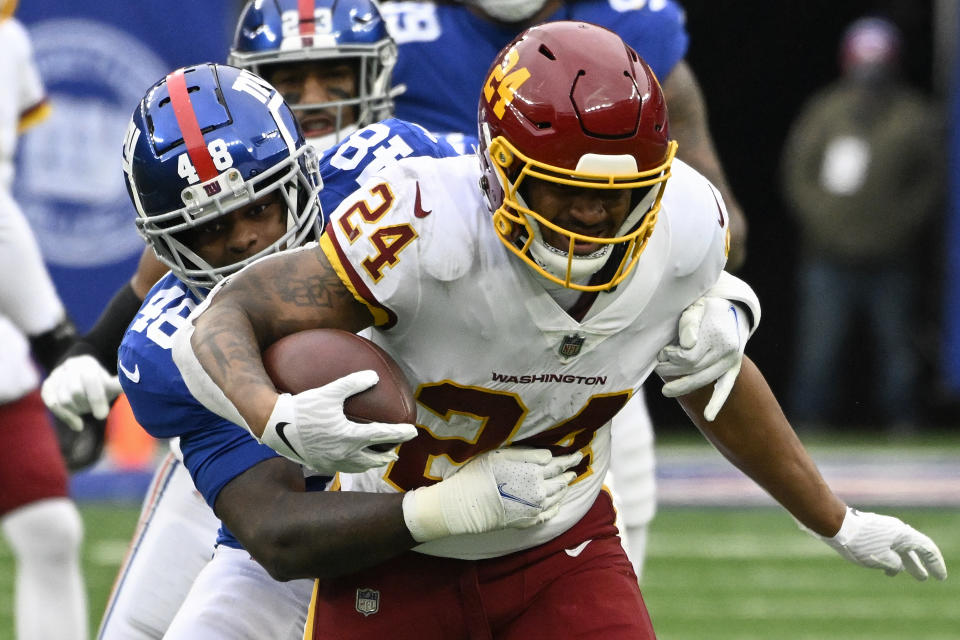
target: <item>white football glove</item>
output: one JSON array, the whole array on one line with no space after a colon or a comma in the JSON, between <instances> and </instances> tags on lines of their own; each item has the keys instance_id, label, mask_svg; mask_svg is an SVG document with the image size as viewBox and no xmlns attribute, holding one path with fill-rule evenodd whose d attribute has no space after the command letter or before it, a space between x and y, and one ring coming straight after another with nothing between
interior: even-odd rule
<instances>
[{"instance_id":1,"label":"white football glove","mask_svg":"<svg viewBox=\"0 0 960 640\"><path fill-rule=\"evenodd\" d=\"M96 418L102 420L107 417L112 401L123 391L117 377L112 375L90 354L70 357L53 369L43 383L41 390L42 399L50 411L73 430L78 432L83 430L82 415L90 413Z\"/></svg>"},{"instance_id":2,"label":"white football glove","mask_svg":"<svg viewBox=\"0 0 960 640\"><path fill-rule=\"evenodd\" d=\"M676 397L685 395L715 381L713 393L704 411L704 416L709 422L714 419L731 391L741 368L744 350L751 331L749 315L742 305L723 298L707 295L700 298L684 310L679 321L678 344L672 344L663 348L658 355L658 364L654 371L663 378L676 377L662 386L662 392L665 397Z\"/></svg>"},{"instance_id":3,"label":"white football glove","mask_svg":"<svg viewBox=\"0 0 960 640\"><path fill-rule=\"evenodd\" d=\"M838 533L830 538L819 535L800 525L803 529L824 542L844 557L854 563L869 568L883 569L887 575L893 576L905 570L917 580L924 581L930 573L940 581L947 579L947 572L944 559L938 547L931 539L895 517L860 511L848 507L843 523Z\"/></svg>"},{"instance_id":4,"label":"white football glove","mask_svg":"<svg viewBox=\"0 0 960 640\"><path fill-rule=\"evenodd\" d=\"M403 511L406 524L415 540L422 542L453 535L482 533L507 528L525 528L550 520L559 510L559 504L577 473L568 470L583 459L580 452L554 458L546 449L494 449L471 459L451 476L436 484L407 492L403 499Z\"/></svg>"},{"instance_id":5,"label":"white football glove","mask_svg":"<svg viewBox=\"0 0 960 640\"><path fill-rule=\"evenodd\" d=\"M364 370L352 373L323 386L293 395L285 393L279 396L260 440L285 457L321 473L330 474L337 472L360 472L385 465L397 459L396 451L378 451L370 449L371 445L397 444L410 440L418 434L413 424L363 423L353 422L344 415L343 404L348 397L374 386L379 380L376 371Z\"/></svg>"}]
</instances>

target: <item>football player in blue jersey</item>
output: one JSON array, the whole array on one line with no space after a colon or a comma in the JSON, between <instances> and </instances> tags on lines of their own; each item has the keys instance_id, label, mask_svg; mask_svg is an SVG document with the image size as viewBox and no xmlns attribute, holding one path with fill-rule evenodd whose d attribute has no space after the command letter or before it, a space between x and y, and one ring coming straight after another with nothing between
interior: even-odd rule
<instances>
[{"instance_id":1,"label":"football player in blue jersey","mask_svg":"<svg viewBox=\"0 0 960 640\"><path fill-rule=\"evenodd\" d=\"M405 85L405 92L396 97L396 116L419 123L435 132L459 132L473 138L476 134L476 91L484 82L488 63L518 32L536 23L559 20L580 20L610 28L645 59L663 86L670 114L671 135L678 141L678 156L706 176L722 193L731 221L731 248L728 270L733 270L743 261L747 227L742 211L729 187L711 140L703 97L695 77L684 58L689 44L683 9L673 0L636 1L630 0L461 0L455 1L410 0L383 3L380 9L399 48L395 78ZM642 394L638 394L613 423L617 440L612 477L629 553L637 575L642 577L648 525L655 513L653 426Z\"/></svg>"},{"instance_id":2,"label":"football player in blue jersey","mask_svg":"<svg viewBox=\"0 0 960 640\"><path fill-rule=\"evenodd\" d=\"M735 269L744 259L747 225L741 210L729 187L710 135L704 99L696 77L684 59L689 42L683 10L675 0L407 0L382 2L380 8L399 50L394 76L406 89L396 97L396 117L419 123L434 132L476 135L475 111L476 91L485 79L488 62L521 31L534 24L556 20L581 20L612 29L646 60L663 86L670 112L672 134L679 143L678 156L710 179L721 191L733 223L729 269Z\"/></svg>"},{"instance_id":3,"label":"football player in blue jersey","mask_svg":"<svg viewBox=\"0 0 960 640\"><path fill-rule=\"evenodd\" d=\"M407 441L416 433L412 425L355 424L343 418L338 437L325 437L326 464L312 466L319 473L305 479L299 465L279 458L274 450L255 441L245 429L206 410L194 400L172 364L169 339L217 281L252 262L318 237L321 229L320 176L315 150L305 142L291 111L271 85L249 71L223 65L202 65L175 71L149 90L134 115L124 142L123 164L131 199L138 212L137 228L170 271L154 286L124 336L117 355L121 382L139 423L157 438L178 438L183 463L204 500L227 523L207 546L217 545L213 560L204 566L163 637L245 638L296 637L302 629L311 583L307 581L276 582L252 557L286 550L265 528L283 535L296 525L296 512L311 507L299 498L306 488L322 489L333 472L382 466L395 459L395 453L370 450L369 445ZM414 125L388 120L353 133L325 163L331 195L354 190L357 177L376 158L372 141L382 137L426 155L454 155L451 148ZM327 386L318 399L340 401L376 382L357 375ZM298 505L287 522L262 516L289 500ZM246 544L253 543L249 554L231 532L235 527ZM233 606L223 607L223 593L230 593ZM237 489L254 483L258 488L255 493ZM103 629L110 629L109 611Z\"/></svg>"},{"instance_id":4,"label":"football player in blue jersey","mask_svg":"<svg viewBox=\"0 0 960 640\"><path fill-rule=\"evenodd\" d=\"M299 9L303 2L287 1L248 4L240 19L230 57L235 64L266 73L283 87L313 145L320 151L356 131L323 166L345 178L329 178L324 196L331 211L336 203L329 200L353 191L364 169L374 169L405 155L454 153L450 147L433 139L420 127L395 120L376 122L390 114L390 74L396 50L374 5L367 0L311 2L313 20L301 27ZM133 542L117 580L101 624L99 638L162 638L197 574L207 564L220 522L195 489L173 438L171 452L158 467L147 493ZM131 281L114 297L83 345L46 380L43 397L53 411L78 428L80 414L106 415L111 400L121 391L118 379L107 370L116 370L116 352L120 339L151 287L176 261L175 248L158 238L159 252L148 246ZM308 37L284 40L268 37L277 34L291 36L291 29L297 36L302 30ZM199 290L210 281L201 274L201 281L192 285ZM139 369L121 370L124 374L139 378ZM240 257L232 249L224 261L231 262ZM167 264L154 255L167 255ZM191 280L193 267L183 274Z\"/></svg>"}]
</instances>

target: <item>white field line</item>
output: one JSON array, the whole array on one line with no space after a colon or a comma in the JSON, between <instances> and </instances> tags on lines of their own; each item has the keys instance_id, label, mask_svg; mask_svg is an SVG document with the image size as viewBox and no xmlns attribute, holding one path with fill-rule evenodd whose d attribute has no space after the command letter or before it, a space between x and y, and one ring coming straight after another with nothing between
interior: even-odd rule
<instances>
[{"instance_id":1,"label":"white field line","mask_svg":"<svg viewBox=\"0 0 960 640\"><path fill-rule=\"evenodd\" d=\"M960 453L944 454L929 450L912 451L877 449L873 450L818 450L811 453L827 483L845 500L861 505L932 506L960 507ZM706 446L701 448L657 448L657 494L659 502L666 505L731 505L759 506L773 505L774 501L760 488L712 449Z\"/></svg>"}]
</instances>

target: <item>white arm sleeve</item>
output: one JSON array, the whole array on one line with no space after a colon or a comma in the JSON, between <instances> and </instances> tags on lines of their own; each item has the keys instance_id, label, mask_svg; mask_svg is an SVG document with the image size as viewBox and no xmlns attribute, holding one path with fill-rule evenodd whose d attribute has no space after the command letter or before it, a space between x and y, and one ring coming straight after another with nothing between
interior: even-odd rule
<instances>
[{"instance_id":1,"label":"white arm sleeve","mask_svg":"<svg viewBox=\"0 0 960 640\"><path fill-rule=\"evenodd\" d=\"M204 301L196 307L189 317L189 321L173 335L172 357L190 393L209 410L226 419L249 430L249 427L236 408L209 376L195 355L191 343L194 330L193 320L202 313L219 290L223 280L210 292Z\"/></svg>"},{"instance_id":2,"label":"white arm sleeve","mask_svg":"<svg viewBox=\"0 0 960 640\"><path fill-rule=\"evenodd\" d=\"M754 333L761 319L761 310L759 300L752 288L745 282L723 270L716 282L704 295L718 297L742 304L751 313L750 324L750 336Z\"/></svg>"}]
</instances>

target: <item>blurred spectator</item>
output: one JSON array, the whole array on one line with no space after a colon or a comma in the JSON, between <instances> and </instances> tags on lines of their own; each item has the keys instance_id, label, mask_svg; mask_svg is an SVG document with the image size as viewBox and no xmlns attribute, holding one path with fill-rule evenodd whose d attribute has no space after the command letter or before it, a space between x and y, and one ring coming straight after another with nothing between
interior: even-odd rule
<instances>
[{"instance_id":1,"label":"blurred spectator","mask_svg":"<svg viewBox=\"0 0 960 640\"><path fill-rule=\"evenodd\" d=\"M944 153L941 118L933 106L898 75L902 41L898 29L886 19L870 17L857 20L846 29L840 48L841 77L809 100L793 125L783 153L784 194L801 230L797 356L791 397L793 421L811 428L832 421L836 397L848 381L864 375L872 396L871 408L891 432L910 432L919 418L915 391L920 359L914 347L918 240L925 224L940 203L944 184ZM861 342L864 329L869 333L872 364L849 361L846 345Z\"/></svg>"}]
</instances>

